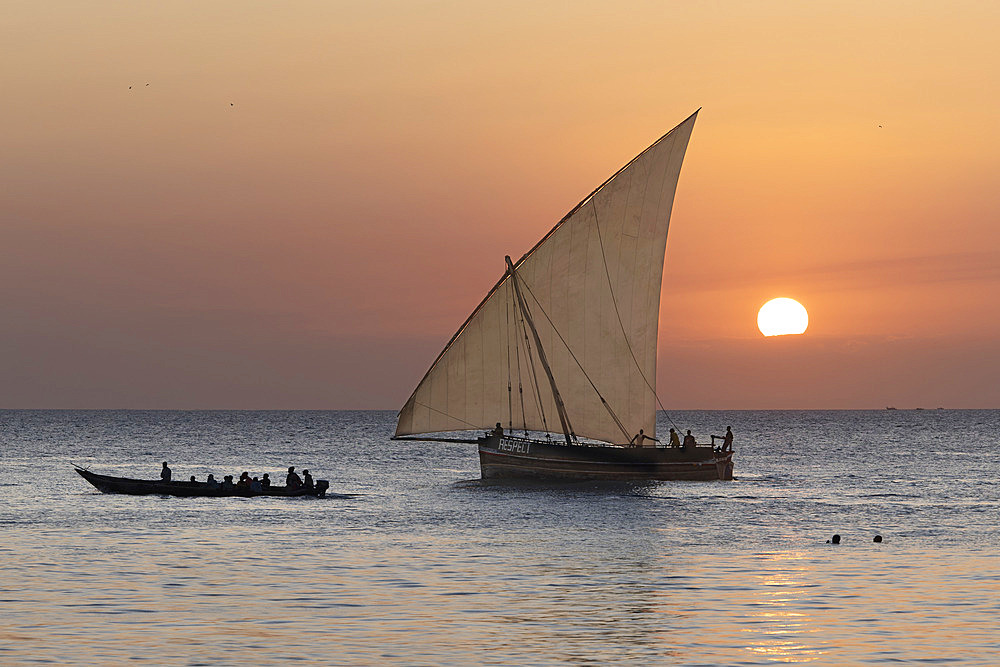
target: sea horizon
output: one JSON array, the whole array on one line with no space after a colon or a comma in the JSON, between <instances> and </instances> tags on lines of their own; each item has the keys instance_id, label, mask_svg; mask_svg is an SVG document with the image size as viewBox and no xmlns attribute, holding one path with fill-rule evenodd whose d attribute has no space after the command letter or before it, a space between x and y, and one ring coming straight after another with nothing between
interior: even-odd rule
<instances>
[{"instance_id":1,"label":"sea horizon","mask_svg":"<svg viewBox=\"0 0 1000 667\"><path fill-rule=\"evenodd\" d=\"M0 411L44 411L69 412L73 411L88 412L113 411L152 412L393 412L398 413L400 408L222 408L206 407L184 408L108 407L79 408L71 407L0 407ZM656 409L656 414L669 414L675 412L865 412L890 410L907 411L930 411L935 410L958 411L981 411L1000 410L1000 407L936 407L914 406L885 406L883 407L840 408L682 408L667 410Z\"/></svg>"}]
</instances>

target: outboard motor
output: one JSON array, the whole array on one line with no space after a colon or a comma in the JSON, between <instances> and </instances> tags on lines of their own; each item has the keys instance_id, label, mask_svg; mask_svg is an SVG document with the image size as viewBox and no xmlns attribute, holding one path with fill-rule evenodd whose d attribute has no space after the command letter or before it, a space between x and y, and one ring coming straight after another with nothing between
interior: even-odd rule
<instances>
[{"instance_id":1,"label":"outboard motor","mask_svg":"<svg viewBox=\"0 0 1000 667\"><path fill-rule=\"evenodd\" d=\"M316 481L315 488L317 497L325 497L326 490L329 488L329 481L320 479Z\"/></svg>"}]
</instances>

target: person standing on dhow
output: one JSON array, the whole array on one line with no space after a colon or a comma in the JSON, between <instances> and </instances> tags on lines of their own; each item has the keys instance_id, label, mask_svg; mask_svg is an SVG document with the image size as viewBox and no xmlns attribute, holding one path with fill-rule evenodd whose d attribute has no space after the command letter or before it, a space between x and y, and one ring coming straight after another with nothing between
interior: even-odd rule
<instances>
[{"instance_id":1,"label":"person standing on dhow","mask_svg":"<svg viewBox=\"0 0 1000 667\"><path fill-rule=\"evenodd\" d=\"M733 448L734 435L731 426L727 426L726 432L724 436L711 435L714 444L714 439L720 438L724 441L719 451L720 453L731 452Z\"/></svg>"},{"instance_id":2,"label":"person standing on dhow","mask_svg":"<svg viewBox=\"0 0 1000 667\"><path fill-rule=\"evenodd\" d=\"M688 429L685 436L683 440L682 449L686 450L695 448L697 445L695 437L692 434L690 429Z\"/></svg>"},{"instance_id":3,"label":"person standing on dhow","mask_svg":"<svg viewBox=\"0 0 1000 667\"><path fill-rule=\"evenodd\" d=\"M655 438L645 435L643 429L640 429L638 433L632 438L630 442L630 446L639 447L643 446L644 440L649 440L655 442L659 442L659 440Z\"/></svg>"},{"instance_id":4,"label":"person standing on dhow","mask_svg":"<svg viewBox=\"0 0 1000 667\"><path fill-rule=\"evenodd\" d=\"M169 469L168 464L165 460L162 464L162 469L160 474L162 482L170 482L172 473L170 467Z\"/></svg>"}]
</instances>

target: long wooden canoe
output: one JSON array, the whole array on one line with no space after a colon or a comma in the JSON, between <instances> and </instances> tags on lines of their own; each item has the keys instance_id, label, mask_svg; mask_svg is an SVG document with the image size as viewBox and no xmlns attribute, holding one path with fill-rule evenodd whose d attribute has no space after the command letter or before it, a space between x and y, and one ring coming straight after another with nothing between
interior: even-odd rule
<instances>
[{"instance_id":1,"label":"long wooden canoe","mask_svg":"<svg viewBox=\"0 0 1000 667\"><path fill-rule=\"evenodd\" d=\"M211 484L206 482L147 480L143 480L102 475L77 466L74 470L101 492L134 495L163 495L187 497L240 497L273 496L296 497L302 496L347 498L353 497L357 494L326 494L330 484L325 480L317 480L313 488L302 487L291 489L284 486L271 486L259 491L219 483Z\"/></svg>"}]
</instances>

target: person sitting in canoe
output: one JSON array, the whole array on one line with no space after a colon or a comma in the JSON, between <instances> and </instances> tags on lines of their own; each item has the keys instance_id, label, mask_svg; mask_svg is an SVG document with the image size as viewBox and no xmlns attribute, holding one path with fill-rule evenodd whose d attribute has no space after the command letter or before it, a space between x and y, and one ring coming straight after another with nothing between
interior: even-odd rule
<instances>
[{"instance_id":1,"label":"person sitting in canoe","mask_svg":"<svg viewBox=\"0 0 1000 667\"><path fill-rule=\"evenodd\" d=\"M669 428L669 446L672 448L681 448L681 443L678 434L674 428Z\"/></svg>"},{"instance_id":2,"label":"person sitting in canoe","mask_svg":"<svg viewBox=\"0 0 1000 667\"><path fill-rule=\"evenodd\" d=\"M289 466L286 478L286 487L289 489L299 489L302 485L302 481L298 474L294 472L294 466Z\"/></svg>"},{"instance_id":3,"label":"person sitting in canoe","mask_svg":"<svg viewBox=\"0 0 1000 667\"><path fill-rule=\"evenodd\" d=\"M207 478L206 482L210 487L215 488L219 487L219 482L214 478L214 474L209 474Z\"/></svg>"},{"instance_id":4,"label":"person sitting in canoe","mask_svg":"<svg viewBox=\"0 0 1000 667\"><path fill-rule=\"evenodd\" d=\"M265 489L269 488L271 484L271 481L269 477L269 473L264 473L261 480L261 486Z\"/></svg>"},{"instance_id":5,"label":"person sitting in canoe","mask_svg":"<svg viewBox=\"0 0 1000 667\"><path fill-rule=\"evenodd\" d=\"M247 489L250 487L251 480L249 475L247 471L241 472L241 474L236 484L236 488Z\"/></svg>"},{"instance_id":6,"label":"person sitting in canoe","mask_svg":"<svg viewBox=\"0 0 1000 667\"><path fill-rule=\"evenodd\" d=\"M694 436L692 435L691 430L687 430L686 434L683 440L683 449L694 448L697 444Z\"/></svg>"},{"instance_id":7,"label":"person sitting in canoe","mask_svg":"<svg viewBox=\"0 0 1000 667\"><path fill-rule=\"evenodd\" d=\"M256 476L251 481L249 487L251 491L259 493L263 491L263 487L260 481Z\"/></svg>"},{"instance_id":8,"label":"person sitting in canoe","mask_svg":"<svg viewBox=\"0 0 1000 667\"><path fill-rule=\"evenodd\" d=\"M168 464L165 460L162 464L162 469L160 474L162 482L170 482L172 473L170 467L169 469Z\"/></svg>"},{"instance_id":9,"label":"person sitting in canoe","mask_svg":"<svg viewBox=\"0 0 1000 667\"><path fill-rule=\"evenodd\" d=\"M314 482L309 470L305 469L303 472L303 483L305 488L310 489L314 489Z\"/></svg>"}]
</instances>

